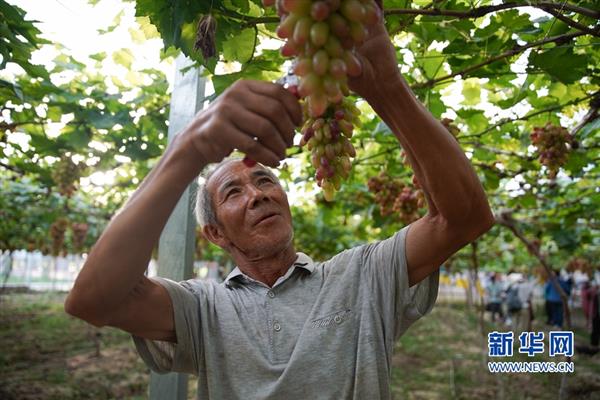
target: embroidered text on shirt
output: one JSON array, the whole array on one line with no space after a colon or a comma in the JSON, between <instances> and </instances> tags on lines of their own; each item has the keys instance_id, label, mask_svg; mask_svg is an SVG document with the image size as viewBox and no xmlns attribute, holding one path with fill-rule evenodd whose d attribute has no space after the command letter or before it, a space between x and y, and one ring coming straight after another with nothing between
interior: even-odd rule
<instances>
[{"instance_id":1,"label":"embroidered text on shirt","mask_svg":"<svg viewBox=\"0 0 600 400\"><path fill-rule=\"evenodd\" d=\"M351 312L350 308L329 315L312 321L312 328L324 328L329 326L333 323L337 324L341 324L345 320L347 319Z\"/></svg>"}]
</instances>

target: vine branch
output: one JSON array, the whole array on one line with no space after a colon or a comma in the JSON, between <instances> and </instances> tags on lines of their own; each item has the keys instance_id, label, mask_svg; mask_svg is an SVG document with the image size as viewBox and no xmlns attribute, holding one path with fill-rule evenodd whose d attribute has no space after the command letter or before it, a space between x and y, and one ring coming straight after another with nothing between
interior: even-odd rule
<instances>
[{"instance_id":1,"label":"vine branch","mask_svg":"<svg viewBox=\"0 0 600 400\"><path fill-rule=\"evenodd\" d=\"M591 107L587 114L583 117L581 121L574 127L570 133L571 135L575 136L577 132L583 128L584 126L593 121L600 116L599 112L600 104L600 90L593 95L594 99L592 100L590 105Z\"/></svg>"},{"instance_id":2,"label":"vine branch","mask_svg":"<svg viewBox=\"0 0 600 400\"><path fill-rule=\"evenodd\" d=\"M512 216L510 211L504 211L496 216L496 223L509 229L526 247L530 254L537 258L544 268L555 290L559 293L565 314L565 320L567 329L571 329L571 321L570 310L568 306L568 299L566 294L560 286L556 277L553 273L552 268L545 256L541 253L539 245L527 239L517 226L517 221Z\"/></svg>"},{"instance_id":3,"label":"vine branch","mask_svg":"<svg viewBox=\"0 0 600 400\"><path fill-rule=\"evenodd\" d=\"M18 168L14 166L12 166L1 161L0 162L0 167L4 168L18 174L18 175L23 176L25 175L25 172Z\"/></svg>"},{"instance_id":4,"label":"vine branch","mask_svg":"<svg viewBox=\"0 0 600 400\"><path fill-rule=\"evenodd\" d=\"M574 28L578 29L596 37L600 37L600 27L594 28L590 28L571 19L565 16L559 12L553 9L546 9L545 11L552 15L556 18L562 21L566 24Z\"/></svg>"},{"instance_id":5,"label":"vine branch","mask_svg":"<svg viewBox=\"0 0 600 400\"><path fill-rule=\"evenodd\" d=\"M439 16L449 16L459 18L478 18L494 12L524 7L531 7L541 9L545 11L552 10L566 10L588 16L596 19L600 18L600 12L582 7L564 3L557 3L546 1L539 1L541 2L521 3L511 2L495 5L481 6L467 11L434 9L427 10L419 9L389 9L384 12L385 15L416 15Z\"/></svg>"},{"instance_id":6,"label":"vine branch","mask_svg":"<svg viewBox=\"0 0 600 400\"><path fill-rule=\"evenodd\" d=\"M512 122L521 121L525 121L537 115L563 108L572 105L579 103L595 96L600 92L597 92L580 98L574 99L565 103L552 106L536 111L521 117L515 118L504 118L499 121L491 126L480 132L475 134L469 135L462 135L458 136L458 140L462 139L482 136L487 133L505 124Z\"/></svg>"},{"instance_id":7,"label":"vine branch","mask_svg":"<svg viewBox=\"0 0 600 400\"><path fill-rule=\"evenodd\" d=\"M522 3L510 2L497 5L492 5L477 7L467 11L458 10L436 9L414 9L392 8L384 10L384 15L404 15L445 16L462 19L471 18L478 18L494 12L525 7L531 7L541 9L550 13L550 10L565 10L587 16L596 19L600 19L600 12L580 6L564 3L558 3L547 1L538 1L540 2ZM271 16L251 18L227 10L224 14L243 19L242 28L258 24L271 23L279 23L280 18L276 16Z\"/></svg>"},{"instance_id":8,"label":"vine branch","mask_svg":"<svg viewBox=\"0 0 600 400\"><path fill-rule=\"evenodd\" d=\"M490 58L489 59L464 69L442 77L415 84L410 87L414 89L431 87L439 83L460 75L462 77L484 66L500 60L520 53L530 48L536 47L553 42L564 42L579 36L585 35L585 32L574 32L555 36L527 44L523 46L517 46L510 50Z\"/></svg>"}]
</instances>

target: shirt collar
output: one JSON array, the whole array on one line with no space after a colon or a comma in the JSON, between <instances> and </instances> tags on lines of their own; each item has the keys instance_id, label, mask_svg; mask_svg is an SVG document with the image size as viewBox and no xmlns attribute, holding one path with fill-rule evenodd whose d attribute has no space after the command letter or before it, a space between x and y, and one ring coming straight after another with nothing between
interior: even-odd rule
<instances>
[{"instance_id":1,"label":"shirt collar","mask_svg":"<svg viewBox=\"0 0 600 400\"><path fill-rule=\"evenodd\" d=\"M291 269L297 267L302 268L306 270L312 274L315 268L313 260L307 255L298 251L297 256L295 261L290 268ZM229 274L225 279L224 283L229 286L230 281L240 276L249 280L253 279L245 274L236 266Z\"/></svg>"}]
</instances>

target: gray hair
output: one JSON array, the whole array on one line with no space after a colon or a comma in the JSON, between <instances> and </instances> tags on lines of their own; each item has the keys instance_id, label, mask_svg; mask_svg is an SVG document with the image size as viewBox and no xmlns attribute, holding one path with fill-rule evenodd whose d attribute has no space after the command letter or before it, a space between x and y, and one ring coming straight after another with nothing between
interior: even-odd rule
<instances>
[{"instance_id":1,"label":"gray hair","mask_svg":"<svg viewBox=\"0 0 600 400\"><path fill-rule=\"evenodd\" d=\"M242 158L238 156L232 156L226 158L220 162L205 169L200 176L204 178L204 182L202 184L198 184L198 187L195 198L195 204L194 209L196 220L201 229L207 225L217 225L218 222L214 208L212 196L207 187L208 182L215 172L228 163L236 161L242 161ZM279 181L270 169L260 164L261 165L279 184Z\"/></svg>"}]
</instances>

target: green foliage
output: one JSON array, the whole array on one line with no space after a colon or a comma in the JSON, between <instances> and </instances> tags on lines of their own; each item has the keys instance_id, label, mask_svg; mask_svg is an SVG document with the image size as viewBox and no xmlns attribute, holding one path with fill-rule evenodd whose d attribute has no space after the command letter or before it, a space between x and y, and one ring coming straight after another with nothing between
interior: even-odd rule
<instances>
[{"instance_id":1,"label":"green foliage","mask_svg":"<svg viewBox=\"0 0 600 400\"><path fill-rule=\"evenodd\" d=\"M396 13L403 10L432 10L431 3L405 0L384 1L387 28L397 45L399 61L408 60L405 77L419 98L435 116L451 118L460 130L459 142L469 156L483 183L494 209L511 209L520 220L534 225L551 252L563 261L586 240L597 246L592 237L598 228L597 214L590 209L600 206L597 196L584 188L598 186L597 167L593 168L598 159L598 119L591 121L576 133L580 148L571 152L569 159L556 180L548 179L546 169L538 162L538 154L532 150L529 135L534 127L548 123L561 124L572 130L590 107L590 100L598 95L598 37L587 34L547 13L542 18L534 17L525 8L483 9L487 6L494 7L490 1L479 2L477 6L465 1L453 0L435 4L440 15L420 15L416 13ZM274 50L257 51L250 37L253 28L260 48L275 36L277 18L273 18L273 10L254 9L251 1L216 1L209 4L178 5L167 10L165 2L137 1L137 15L148 15L161 34L166 46L175 46L206 67L218 94L239 78L275 79L284 59ZM379 129L376 116L364 106L363 128L355 134L354 141L359 147L353 175L334 205L326 205L317 198L316 204L307 202L294 210L297 243L322 259L350 245L391 234L401 226L397 219L381 217L364 187L365 180L383 170L391 170L408 180L413 173L399 162L398 145L387 128ZM217 56L207 61L191 47L197 33L189 28L204 15L210 14L217 22L216 42ZM578 24L593 29L595 21L587 15L567 6L553 9ZM216 65L228 66L232 60L242 64L236 73L216 74ZM474 8L486 12L471 16L444 15L446 11L470 12ZM302 153L303 176L310 177L313 172L306 156ZM520 248L522 263L529 256L511 239L513 251ZM598 12L587 2L574 2L571 4L590 8L589 13ZM233 47L243 45L244 52L254 48L254 57ZM354 214L361 222L357 224L346 223ZM244 35L244 39L232 44L229 38ZM461 103L451 98L458 92L463 94ZM508 268L514 260L505 260L502 268ZM448 86L456 77L461 77L454 86ZM312 189L312 177L304 185ZM572 195L580 196L580 202L571 199ZM492 233L485 238L494 242ZM538 262L530 257L528 263Z\"/></svg>"},{"instance_id":2,"label":"green foliage","mask_svg":"<svg viewBox=\"0 0 600 400\"><path fill-rule=\"evenodd\" d=\"M59 44L51 44L40 36L40 32L32 22L24 19L24 10L0 1L0 29L12 32L0 39L2 62L0 66L0 169L2 173L0 202L3 222L0 226L0 249L36 248L49 251L49 227L58 217L66 217L71 223L84 222L90 225L84 251L94 243L109 218L146 174L165 148L169 99L168 84L162 72L152 69L136 70L132 68L133 55L129 49L123 48L109 56L128 69L127 82L122 82L114 77L106 77L103 71L107 54L99 53L84 62L75 59ZM52 173L56 162L61 155L88 166L84 179L97 172L117 172L114 185L86 193L80 193L70 199L61 197L56 190L57 183ZM57 54L50 65L44 67L31 64L31 53L42 46L54 47ZM4 74L2 70L6 65L19 66L24 73L14 75ZM73 251L73 239L68 229L64 250ZM151 31L142 25L147 35L151 37Z\"/></svg>"},{"instance_id":3,"label":"green foliage","mask_svg":"<svg viewBox=\"0 0 600 400\"><path fill-rule=\"evenodd\" d=\"M25 12L21 9L15 6L10 5L3 0L0 0L0 55L2 58L0 62L0 69L3 69L10 62L18 64L29 75L33 77L38 77L47 78L48 74L41 66L37 65L31 64L30 60L32 51L36 49L40 45L47 42L39 37L40 32L31 21L25 21L24 16Z\"/></svg>"},{"instance_id":4,"label":"green foliage","mask_svg":"<svg viewBox=\"0 0 600 400\"><path fill-rule=\"evenodd\" d=\"M70 200L49 189L41 187L39 183L27 178L20 178L13 173L3 174L0 180L0 242L0 249L12 250L23 249L38 249L46 253L50 253L51 239L49 234L50 226L57 218L64 215L68 209L68 217L71 223L87 223L90 227L84 242L83 252L87 252L95 242L104 228L110 217L116 210L114 205L100 207L93 204L93 200L84 193L79 194ZM74 252L72 232L68 230L64 248L66 252Z\"/></svg>"},{"instance_id":5,"label":"green foliage","mask_svg":"<svg viewBox=\"0 0 600 400\"><path fill-rule=\"evenodd\" d=\"M386 26L396 46L398 60L415 94L437 118L449 118L460 131L458 142L469 157L489 197L493 211L510 210L527 238L539 238L552 263L560 265L575 254L596 260L600 246L598 237L600 120L597 115L600 80L600 56L597 18L598 8L592 2L530 3L533 7L519 7L524 1L497 4L487 0L474 3L463 0L428 1L385 0ZM0 80L0 102L2 109L0 140L0 166L47 189L54 185L50 171L57 155L64 154L83 160L94 171L121 170L113 187L107 188L103 196L117 206L140 181L164 149L168 100L166 79L156 70L131 71L135 63L127 47L110 54L99 53L92 56L95 66L71 58L63 48L46 75L29 62L32 51L44 43L33 23L23 20L23 11L0 0L0 30L13 32L0 40L2 63L18 63L25 72L12 80ZM139 29L129 31L138 42L160 35L165 46L164 56L182 51L204 68L218 95L239 79L276 80L284 71L284 58L278 53L275 29L279 19L272 9L263 10L260 0L228 0L198 1L136 0ZM396 216L382 217L365 185L368 178L384 170L409 182L412 178L411 168L402 162L397 140L366 103L359 101L362 124L352 139L358 151L351 176L332 205L323 202L320 194L305 198L293 209L298 249L318 259L326 259L345 247L387 237L403 226ZM479 250L482 266L498 270L535 267L538 262L511 233L497 226L480 240ZM573 133L578 145L554 179L550 179L529 137L534 128L548 123L563 126ZM300 171L282 172L282 180L309 192L314 189L313 171L306 152L295 152ZM198 21L209 15L216 21L215 44L217 56L206 59L196 49ZM100 73L107 58L130 70L126 82ZM458 253L456 265L469 266L469 247ZM223 254L211 247L204 255L222 260ZM68 71L73 78L66 81L55 78ZM109 32L119 25L118 17L111 26L99 33ZM12 139L16 133L26 136L26 141ZM60 123L59 132L50 132L54 123ZM549 13L562 13L562 21Z\"/></svg>"}]
</instances>

